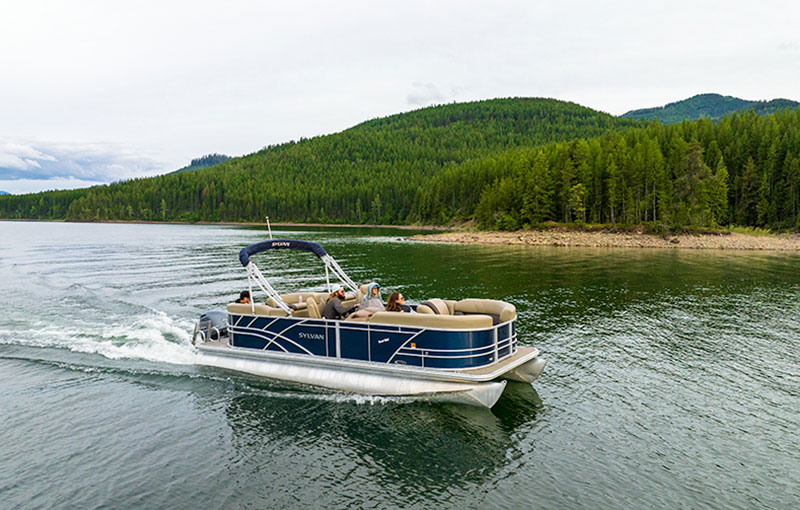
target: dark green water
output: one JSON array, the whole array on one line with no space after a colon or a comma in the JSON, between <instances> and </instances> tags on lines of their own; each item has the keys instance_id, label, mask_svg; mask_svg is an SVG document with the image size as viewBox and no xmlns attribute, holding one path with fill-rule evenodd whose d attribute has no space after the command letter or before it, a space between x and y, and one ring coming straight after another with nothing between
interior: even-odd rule
<instances>
[{"instance_id":1,"label":"dark green water","mask_svg":"<svg viewBox=\"0 0 800 510\"><path fill-rule=\"evenodd\" d=\"M281 234L321 242L356 281L378 280L386 290L401 290L408 299L483 297L504 299L518 306L521 343L538 346L551 363L535 386L513 384L492 411L404 398L371 398L317 390L192 365L190 331L200 311L222 307L243 288L247 277L236 259L240 247L265 238L260 230L193 226L53 224L0 222L0 411L4 439L0 444L0 507L7 508L626 508L798 508L800 491L800 256L782 254L608 249L510 248L419 244L400 241L406 231L319 229ZM325 277L313 255L280 253L262 257L259 264L279 291L321 287Z\"/></svg>"}]
</instances>

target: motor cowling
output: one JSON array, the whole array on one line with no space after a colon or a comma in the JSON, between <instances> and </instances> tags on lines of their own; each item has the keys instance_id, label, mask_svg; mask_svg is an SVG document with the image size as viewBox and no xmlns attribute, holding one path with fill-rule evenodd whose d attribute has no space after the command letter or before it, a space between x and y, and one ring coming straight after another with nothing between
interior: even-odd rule
<instances>
[{"instance_id":1,"label":"motor cowling","mask_svg":"<svg viewBox=\"0 0 800 510\"><path fill-rule=\"evenodd\" d=\"M199 336L201 341L216 341L228 336L228 325L226 312L215 310L217 311L208 311L202 314L195 328L192 343L195 344Z\"/></svg>"}]
</instances>

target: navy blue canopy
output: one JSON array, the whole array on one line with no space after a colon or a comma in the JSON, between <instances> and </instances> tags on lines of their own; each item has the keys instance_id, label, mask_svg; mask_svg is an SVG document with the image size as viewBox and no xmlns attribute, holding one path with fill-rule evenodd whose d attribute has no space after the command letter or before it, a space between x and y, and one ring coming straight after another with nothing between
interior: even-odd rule
<instances>
[{"instance_id":1,"label":"navy blue canopy","mask_svg":"<svg viewBox=\"0 0 800 510\"><path fill-rule=\"evenodd\" d=\"M323 247L316 242L288 239L276 239L264 241L247 246L240 251L239 260L244 267L248 265L250 256L265 251L272 249L289 249L310 251L321 258L327 254Z\"/></svg>"}]
</instances>

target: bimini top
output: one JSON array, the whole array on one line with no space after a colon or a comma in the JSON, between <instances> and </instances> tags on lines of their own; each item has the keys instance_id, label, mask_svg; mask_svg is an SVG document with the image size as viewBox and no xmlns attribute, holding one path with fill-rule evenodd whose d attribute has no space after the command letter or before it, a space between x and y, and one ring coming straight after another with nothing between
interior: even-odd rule
<instances>
[{"instance_id":1,"label":"bimini top","mask_svg":"<svg viewBox=\"0 0 800 510\"><path fill-rule=\"evenodd\" d=\"M273 249L288 249L309 251L322 258L328 254L322 246L315 242L290 239L275 239L260 242L247 246L240 251L239 258L242 265L246 267L250 261L250 256L262 252Z\"/></svg>"}]
</instances>

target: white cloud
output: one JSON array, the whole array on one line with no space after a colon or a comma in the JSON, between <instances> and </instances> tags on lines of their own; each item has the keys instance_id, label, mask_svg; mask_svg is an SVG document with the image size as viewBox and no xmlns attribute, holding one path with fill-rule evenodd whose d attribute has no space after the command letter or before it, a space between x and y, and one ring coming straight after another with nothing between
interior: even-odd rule
<instances>
[{"instance_id":1,"label":"white cloud","mask_svg":"<svg viewBox=\"0 0 800 510\"><path fill-rule=\"evenodd\" d=\"M0 175L2 175L3 169L10 169L22 171L26 171L41 168L39 161L55 161L55 157L43 153L26 144L10 142L0 143Z\"/></svg>"},{"instance_id":2,"label":"white cloud","mask_svg":"<svg viewBox=\"0 0 800 510\"><path fill-rule=\"evenodd\" d=\"M50 161L13 150L0 151L5 170L43 175L72 175L79 179L116 179L179 168L200 155L216 152L240 156L272 143L338 131L374 117L388 115L433 103L515 96L555 97L619 115L631 109L661 105L702 92L717 92L752 99L799 98L800 66L786 64L797 49L800 2L770 1L728 1L723 9L715 2L651 1L536 1L412 0L376 2L361 0L283 2L232 0L224 4L184 0L99 2L76 0L68 2L5 2L0 20L0 136L60 161Z\"/></svg>"},{"instance_id":3,"label":"white cloud","mask_svg":"<svg viewBox=\"0 0 800 510\"><path fill-rule=\"evenodd\" d=\"M414 82L412 85L412 91L407 97L408 104L415 106L424 106L444 102L446 98L433 83L424 83Z\"/></svg>"},{"instance_id":4,"label":"white cloud","mask_svg":"<svg viewBox=\"0 0 800 510\"><path fill-rule=\"evenodd\" d=\"M27 144L10 142L9 140L3 143L0 143L0 154L12 154L21 158L28 158L53 161L54 159L51 155L44 154Z\"/></svg>"},{"instance_id":5,"label":"white cloud","mask_svg":"<svg viewBox=\"0 0 800 510\"><path fill-rule=\"evenodd\" d=\"M143 175L153 175L171 170L147 153L120 144L108 143L90 143L48 142L44 141L28 142L0 140L0 181L11 181L15 180L64 182L70 185L79 182L94 184L116 181ZM50 185L42 182L42 186Z\"/></svg>"}]
</instances>

